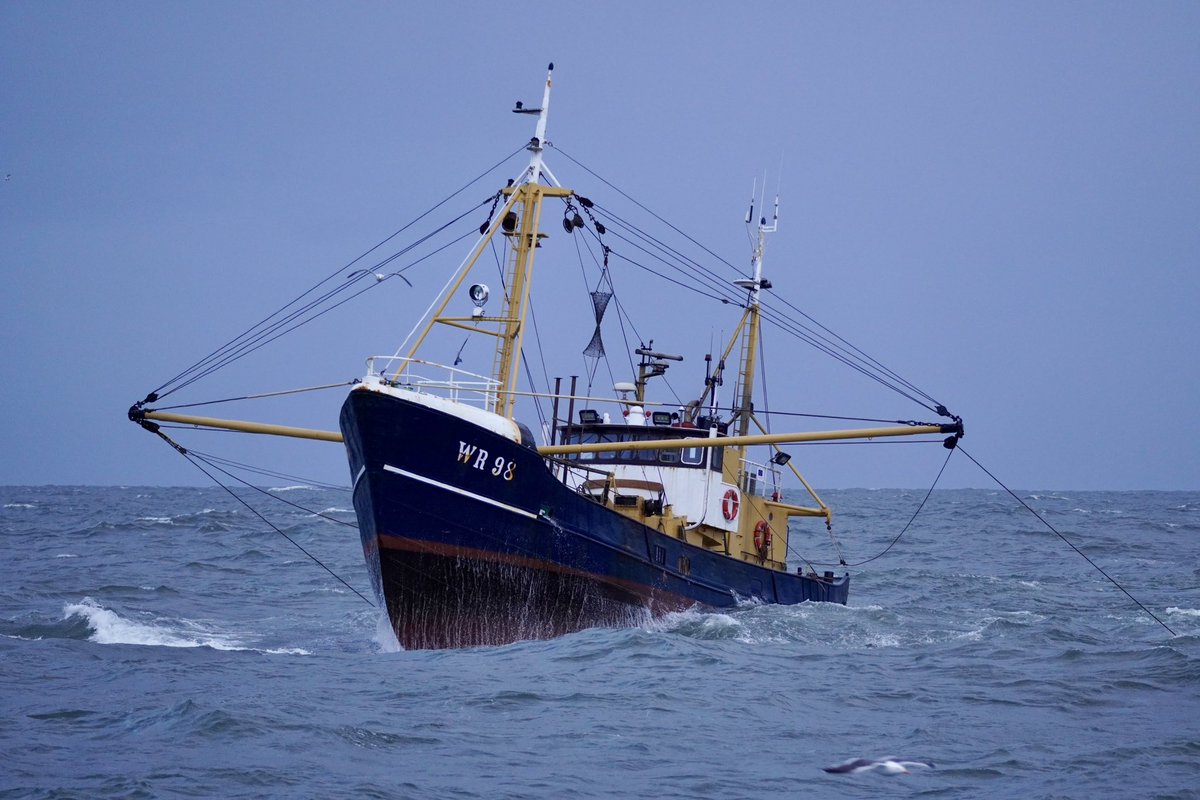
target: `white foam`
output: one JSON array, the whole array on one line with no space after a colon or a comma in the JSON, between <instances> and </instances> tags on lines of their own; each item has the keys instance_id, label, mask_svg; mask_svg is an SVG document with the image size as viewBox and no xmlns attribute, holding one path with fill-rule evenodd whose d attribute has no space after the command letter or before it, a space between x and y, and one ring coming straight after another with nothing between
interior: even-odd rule
<instances>
[{"instance_id":1,"label":"white foam","mask_svg":"<svg viewBox=\"0 0 1200 800\"><path fill-rule=\"evenodd\" d=\"M207 647L218 650L235 651L253 650L273 654L309 654L304 650L293 648L261 649L245 646L238 640L223 634L205 629L197 623L185 620L172 624L159 621L143 623L123 618L115 612L100 605L90 597L85 597L81 602L64 605L64 618L75 616L83 617L93 632L88 640L100 644L124 644L184 648Z\"/></svg>"},{"instance_id":2,"label":"white foam","mask_svg":"<svg viewBox=\"0 0 1200 800\"><path fill-rule=\"evenodd\" d=\"M1174 607L1168 607L1165 611L1169 614L1174 614L1192 617L1200 617L1200 609L1190 609Z\"/></svg>"},{"instance_id":3,"label":"white foam","mask_svg":"<svg viewBox=\"0 0 1200 800\"><path fill-rule=\"evenodd\" d=\"M174 520L170 517L160 517L138 517L136 521L149 522L159 524L174 525Z\"/></svg>"},{"instance_id":4,"label":"white foam","mask_svg":"<svg viewBox=\"0 0 1200 800\"><path fill-rule=\"evenodd\" d=\"M76 558L80 557L76 554L66 553L55 554L55 558Z\"/></svg>"},{"instance_id":5,"label":"white foam","mask_svg":"<svg viewBox=\"0 0 1200 800\"><path fill-rule=\"evenodd\" d=\"M6 503L3 507L7 509L32 509L37 507L33 504L23 503Z\"/></svg>"},{"instance_id":6,"label":"white foam","mask_svg":"<svg viewBox=\"0 0 1200 800\"><path fill-rule=\"evenodd\" d=\"M740 628L743 627L741 622L727 614L721 613L702 613L697 611L692 613L696 614L699 618L700 623L704 629L716 631Z\"/></svg>"},{"instance_id":7,"label":"white foam","mask_svg":"<svg viewBox=\"0 0 1200 800\"><path fill-rule=\"evenodd\" d=\"M643 629L662 632L674 630L684 625L695 624L708 625L710 617L713 621L713 625L717 627L737 627L740 623L730 615L718 612L701 611L698 607L694 606L683 610L668 612L657 617L647 615L639 626Z\"/></svg>"},{"instance_id":8,"label":"white foam","mask_svg":"<svg viewBox=\"0 0 1200 800\"><path fill-rule=\"evenodd\" d=\"M292 486L274 487L268 489L269 492L282 492L300 490L312 490L313 487L306 485L290 485Z\"/></svg>"},{"instance_id":9,"label":"white foam","mask_svg":"<svg viewBox=\"0 0 1200 800\"><path fill-rule=\"evenodd\" d=\"M400 644L391 625L386 613L381 609L377 615L376 631L372 639L382 653L402 652L403 648Z\"/></svg>"}]
</instances>

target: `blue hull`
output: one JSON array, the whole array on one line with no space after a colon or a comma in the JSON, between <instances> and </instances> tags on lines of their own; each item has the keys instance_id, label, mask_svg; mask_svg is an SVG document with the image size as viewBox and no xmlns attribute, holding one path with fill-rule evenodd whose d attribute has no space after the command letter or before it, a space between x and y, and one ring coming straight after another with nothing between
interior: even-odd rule
<instances>
[{"instance_id":1,"label":"blue hull","mask_svg":"<svg viewBox=\"0 0 1200 800\"><path fill-rule=\"evenodd\" d=\"M588 627L634 625L654 615L699 605L714 608L731 607L744 600L789 604L807 601L847 603L849 576L826 580L768 569L698 547L661 533L574 492L553 477L538 452L457 417L400 398L371 391L352 391L342 408L340 422L354 479L354 499L364 551L375 594L385 607L400 642L407 648L465 647L551 637ZM464 460L462 446L476 447Z\"/></svg>"}]
</instances>

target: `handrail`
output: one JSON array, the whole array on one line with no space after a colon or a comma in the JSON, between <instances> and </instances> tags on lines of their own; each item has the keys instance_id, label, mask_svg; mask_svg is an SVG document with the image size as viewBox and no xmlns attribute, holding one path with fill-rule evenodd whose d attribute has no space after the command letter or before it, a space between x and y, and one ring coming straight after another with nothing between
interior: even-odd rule
<instances>
[{"instance_id":1,"label":"handrail","mask_svg":"<svg viewBox=\"0 0 1200 800\"><path fill-rule=\"evenodd\" d=\"M451 401L457 402L478 403L486 410L494 410L498 400L499 381L456 367L416 358L396 356L372 356L367 358L367 376L388 385L408 388L418 391L436 394L436 390L442 390ZM448 373L448 379L439 379L415 374L410 368L414 365L422 365ZM376 370L377 360L388 366L383 369ZM393 370L392 365L401 362L399 367ZM463 398L462 394L473 395L469 399ZM460 376L470 378L475 380L461 380ZM391 378L384 377L388 373L393 373Z\"/></svg>"}]
</instances>

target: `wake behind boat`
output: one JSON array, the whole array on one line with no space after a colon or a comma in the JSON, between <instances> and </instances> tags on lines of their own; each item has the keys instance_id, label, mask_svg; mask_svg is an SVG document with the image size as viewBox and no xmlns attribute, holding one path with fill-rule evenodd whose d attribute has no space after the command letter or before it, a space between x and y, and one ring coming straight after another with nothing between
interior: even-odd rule
<instances>
[{"instance_id":1,"label":"wake behind boat","mask_svg":"<svg viewBox=\"0 0 1200 800\"><path fill-rule=\"evenodd\" d=\"M595 328L584 355L603 358L602 320L612 295L604 215L593 200L559 184L544 162L551 82L548 74L540 107L514 109L537 118L526 168L497 194L476 242L395 355L370 358L366 373L344 399L337 433L183 415L150 407L159 397L154 393L130 409L130 418L161 434L157 423L177 423L345 442L349 460L355 513L372 588L405 648L465 647L557 636L588 627L629 625L666 612L692 607L725 608L742 603L848 602L850 576L789 563L792 519L814 518L831 526L832 512L798 472L782 444L936 434L951 448L963 434L962 421L936 406L952 422L770 434L754 403L764 296L773 286L763 273L766 238L776 229L777 215L755 222L751 275L732 282L742 312L722 354L705 354L705 379L690 398L666 400L653 391L672 364L684 358L642 342L630 380L614 382L611 396L556 379L553 392L524 390L522 370L533 292L535 258L551 244L542 218L561 209L564 237L589 236L605 260L592 299ZM425 355L433 340L446 333L491 341L491 372L483 376ZM551 407L537 432L518 420L519 401L530 397ZM496 293L473 273L489 252L504 266ZM809 498L803 505L784 500L784 473L793 477ZM364 269L377 282L390 276Z\"/></svg>"}]
</instances>

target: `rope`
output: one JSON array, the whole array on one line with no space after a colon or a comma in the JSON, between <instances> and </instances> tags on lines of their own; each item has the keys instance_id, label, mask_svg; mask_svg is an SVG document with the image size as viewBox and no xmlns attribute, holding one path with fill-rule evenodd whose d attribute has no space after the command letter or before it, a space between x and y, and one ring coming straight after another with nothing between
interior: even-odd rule
<instances>
[{"instance_id":1,"label":"rope","mask_svg":"<svg viewBox=\"0 0 1200 800\"><path fill-rule=\"evenodd\" d=\"M1131 600L1143 611L1174 636L1178 635L1164 622L1098 565L1056 529L1043 517L965 450L963 450L964 455L969 459L999 486L1059 538Z\"/></svg>"},{"instance_id":2,"label":"rope","mask_svg":"<svg viewBox=\"0 0 1200 800\"><path fill-rule=\"evenodd\" d=\"M264 523L298 549L306 556L370 606L376 608L375 604L367 598L320 560L310 553L301 545L285 533L243 499L221 482L198 462L204 459L195 458L184 448L176 443L160 431L155 432L194 466ZM216 469L228 475L230 474L211 464Z\"/></svg>"},{"instance_id":3,"label":"rope","mask_svg":"<svg viewBox=\"0 0 1200 800\"><path fill-rule=\"evenodd\" d=\"M746 276L737 268L664 219L616 186L599 175L564 151L560 148L555 147L556 151L561 153L567 158L593 176L670 228L724 264L740 276Z\"/></svg>"},{"instance_id":4,"label":"rope","mask_svg":"<svg viewBox=\"0 0 1200 800\"><path fill-rule=\"evenodd\" d=\"M325 483L311 478L273 471L207 453L201 453L192 448L190 452L215 464L220 464L247 472L264 476L299 482L307 486L346 493L350 494L351 490L348 486ZM181 429L198 430L189 426L181 426Z\"/></svg>"},{"instance_id":5,"label":"rope","mask_svg":"<svg viewBox=\"0 0 1200 800\"><path fill-rule=\"evenodd\" d=\"M806 324L770 302L761 302L763 319L824 353L914 402L944 416L954 418L942 404L891 369L786 300L779 298L782 304L811 324ZM720 276L662 241L648 234L610 210L587 200L583 205L603 212L658 252L653 252L645 246L614 231L614 235L649 256L678 271L703 287L670 278L622 254L622 258L660 278L722 303L738 302ZM564 156L644 211L741 276L742 272L566 152L558 149ZM677 264L658 253L669 255Z\"/></svg>"},{"instance_id":6,"label":"rope","mask_svg":"<svg viewBox=\"0 0 1200 800\"><path fill-rule=\"evenodd\" d=\"M879 553L862 561L848 564L843 560L836 565L826 562L814 562L819 566L840 566L857 567L871 562L880 558L892 549L899 541L911 526L929 499L943 474L955 449L961 449L957 447L949 450L943 464L929 489L906 524L891 542Z\"/></svg>"},{"instance_id":7,"label":"rope","mask_svg":"<svg viewBox=\"0 0 1200 800\"><path fill-rule=\"evenodd\" d=\"M523 150L527 146L523 144L412 220L343 266L338 268L323 279L242 333L230 340L208 356L188 367L165 382L147 396L163 396L182 387L177 386L168 391L164 392L166 388L228 354L231 348L245 347L240 342L268 323L272 319L341 273L404 232ZM437 233L437 231L417 241L381 262L376 268L385 265ZM305 307L305 310L347 287L353 281L345 282L322 297ZM471 209L470 213L488 202L485 200ZM274 322L275 329L286 321Z\"/></svg>"},{"instance_id":8,"label":"rope","mask_svg":"<svg viewBox=\"0 0 1200 800\"><path fill-rule=\"evenodd\" d=\"M348 386L357 384L360 379L354 379L343 382L264 393L200 402L179 404L167 406L157 406L155 410L159 411L204 406L239 401L268 398Z\"/></svg>"},{"instance_id":9,"label":"rope","mask_svg":"<svg viewBox=\"0 0 1200 800\"><path fill-rule=\"evenodd\" d=\"M340 285L302 307L295 310L244 341L238 341L249 335L266 321L261 322L192 367L188 371L202 370L167 391L152 393L164 397L193 383L315 320L380 285L382 281L377 280L354 293L304 319L299 318L357 282L371 275L371 271L365 271L356 277L345 281ZM395 273L399 274L468 237L473 232L468 232L425 255ZM473 212L474 208L441 227L435 234ZM399 253L380 263L377 267L390 263ZM426 237L412 246L414 247L430 237ZM285 306L270 316L273 316L283 310Z\"/></svg>"}]
</instances>

